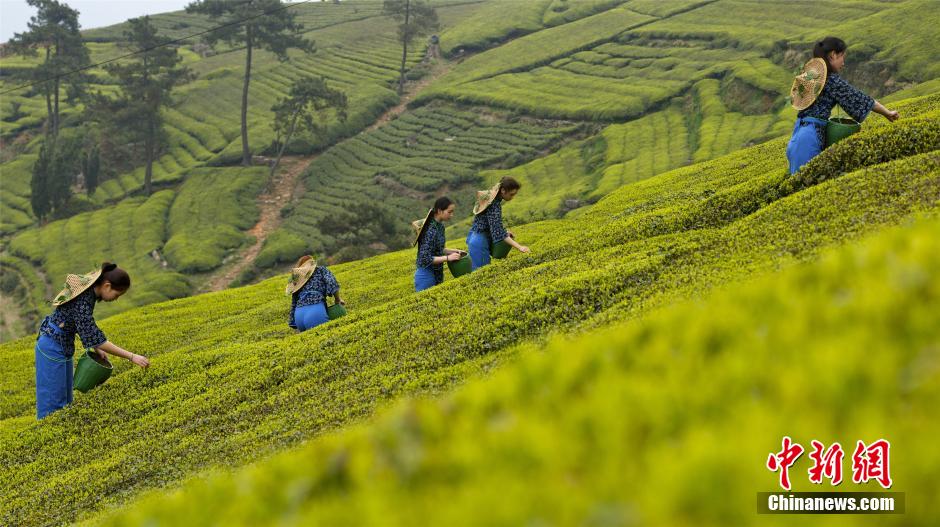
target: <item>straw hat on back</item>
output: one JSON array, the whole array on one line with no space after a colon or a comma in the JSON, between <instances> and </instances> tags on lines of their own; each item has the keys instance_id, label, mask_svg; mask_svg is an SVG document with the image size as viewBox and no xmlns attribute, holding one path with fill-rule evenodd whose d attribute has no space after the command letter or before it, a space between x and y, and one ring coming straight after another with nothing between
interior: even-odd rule
<instances>
[{"instance_id":1,"label":"straw hat on back","mask_svg":"<svg viewBox=\"0 0 940 527\"><path fill-rule=\"evenodd\" d=\"M434 214L434 208L428 210L428 212L425 218L413 221L411 224L412 229L415 231L416 235L412 245L415 246L419 241L421 237L427 229Z\"/></svg>"},{"instance_id":2,"label":"straw hat on back","mask_svg":"<svg viewBox=\"0 0 940 527\"><path fill-rule=\"evenodd\" d=\"M62 291L57 294L52 303L53 306L57 307L75 298L94 285L97 280L102 274L102 269L101 268L83 275L68 274Z\"/></svg>"},{"instance_id":3,"label":"straw hat on back","mask_svg":"<svg viewBox=\"0 0 940 527\"><path fill-rule=\"evenodd\" d=\"M497 182L494 186L487 190L477 191L476 202L472 214L477 215L486 210L499 194L501 182Z\"/></svg>"},{"instance_id":4,"label":"straw hat on back","mask_svg":"<svg viewBox=\"0 0 940 527\"><path fill-rule=\"evenodd\" d=\"M311 278L317 266L317 264L315 260L311 258L298 267L293 268L286 289L286 294L291 295L301 289Z\"/></svg>"},{"instance_id":5,"label":"straw hat on back","mask_svg":"<svg viewBox=\"0 0 940 527\"><path fill-rule=\"evenodd\" d=\"M817 57L810 60L804 65L802 71L794 79L790 92L791 104L796 110L801 111L811 106L816 100L824 88L827 78L827 65L825 60Z\"/></svg>"}]
</instances>

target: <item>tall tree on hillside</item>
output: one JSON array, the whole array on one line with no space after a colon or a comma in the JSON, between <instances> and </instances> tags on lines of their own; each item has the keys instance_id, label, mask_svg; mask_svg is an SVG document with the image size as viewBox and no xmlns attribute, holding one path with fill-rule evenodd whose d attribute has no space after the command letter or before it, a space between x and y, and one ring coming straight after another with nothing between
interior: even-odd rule
<instances>
[{"instance_id":1,"label":"tall tree on hillside","mask_svg":"<svg viewBox=\"0 0 940 527\"><path fill-rule=\"evenodd\" d=\"M328 113L332 111L339 121L345 121L348 101L344 92L328 87L326 79L306 76L294 81L287 96L281 99L272 107L275 117L272 127L275 133L273 146L277 153L275 161L271 167L270 176L272 180L285 150L296 132L319 135L326 129L322 122L328 117Z\"/></svg>"},{"instance_id":2,"label":"tall tree on hillside","mask_svg":"<svg viewBox=\"0 0 940 527\"><path fill-rule=\"evenodd\" d=\"M54 149L51 145L51 141L44 141L40 148L37 159L32 169L30 197L33 213L41 222L51 211L51 200L48 194L49 180L48 176ZM47 139L51 137L46 135Z\"/></svg>"},{"instance_id":3,"label":"tall tree on hillside","mask_svg":"<svg viewBox=\"0 0 940 527\"><path fill-rule=\"evenodd\" d=\"M68 85L67 101L72 103L82 92L88 78L84 73L69 73L90 65L90 55L79 31L78 12L67 5L56 0L26 0L30 6L37 8L37 14L31 18L25 33L16 33L9 43L11 51L18 54L34 56L42 49L45 58L42 64L30 72L30 80L41 81L41 90L46 99L47 113L46 132L54 136L58 135L60 124L60 97L62 85Z\"/></svg>"},{"instance_id":4,"label":"tall tree on hillside","mask_svg":"<svg viewBox=\"0 0 940 527\"><path fill-rule=\"evenodd\" d=\"M33 212L40 221L48 217L50 213L64 205L71 198L71 187L80 168L80 142L74 138L70 139L62 138L48 134L40 147L38 158L33 166L31 182L31 204Z\"/></svg>"},{"instance_id":5,"label":"tall tree on hillside","mask_svg":"<svg viewBox=\"0 0 940 527\"><path fill-rule=\"evenodd\" d=\"M283 62L288 60L287 50L294 48L309 52L314 51L314 43L304 38L299 34L303 29L303 25L295 21L296 13L280 0L197 0L187 6L186 12L206 14L220 22L220 28L207 34L204 40L211 45L220 42L225 42L233 45L244 44L246 49L246 56L241 111L242 163L246 166L251 166L251 153L249 149L247 123L248 99L253 50L257 47L271 51Z\"/></svg>"},{"instance_id":6,"label":"tall tree on hillside","mask_svg":"<svg viewBox=\"0 0 940 527\"><path fill-rule=\"evenodd\" d=\"M173 88L190 80L192 76L189 69L179 65L182 59L176 48L165 44L167 40L159 37L148 16L128 20L130 28L123 33L134 53L131 60L107 65L107 70L119 80L120 93L116 99L108 99L99 95L96 104L99 111L104 110L110 120L130 131L143 143L146 164L144 182L145 192L148 196L152 191L152 180L153 164L158 149L166 140L161 110L172 102L171 93Z\"/></svg>"},{"instance_id":7,"label":"tall tree on hillside","mask_svg":"<svg viewBox=\"0 0 940 527\"><path fill-rule=\"evenodd\" d=\"M409 45L418 37L438 30L440 26L436 10L425 0L384 0L383 11L386 15L391 16L398 24L398 37L403 47L398 88L398 96L402 95L404 90L405 72L408 50Z\"/></svg>"}]
</instances>

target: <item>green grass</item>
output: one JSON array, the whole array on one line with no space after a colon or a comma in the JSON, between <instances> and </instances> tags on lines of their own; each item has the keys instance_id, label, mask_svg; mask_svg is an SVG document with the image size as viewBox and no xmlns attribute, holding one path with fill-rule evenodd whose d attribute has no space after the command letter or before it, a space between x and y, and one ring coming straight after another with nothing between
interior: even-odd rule
<instances>
[{"instance_id":1,"label":"green grass","mask_svg":"<svg viewBox=\"0 0 940 527\"><path fill-rule=\"evenodd\" d=\"M284 524L363 525L469 524L502 525L793 525L790 518L754 514L754 492L777 489L776 476L763 468L762 461L789 435L808 449L810 440L848 444L885 438L891 441L892 492L907 492L907 514L879 516L878 525L934 525L940 518L927 504L939 488L935 476L940 464L933 450L934 409L940 402L936 367L940 331L934 306L940 302L939 220L935 217L873 235L860 243L828 252L818 261L726 290L576 339L559 339L514 351L524 359L486 379L473 382L440 399L405 401L372 422L332 434L233 474L223 473L189 482L177 491L159 492L94 524L107 526L216 524L256 526ZM795 491L819 491L804 476L810 462L805 455L790 471ZM813 519L818 525L858 525L859 518L833 515ZM846 481L840 490L882 491L874 482L857 487Z\"/></svg>"},{"instance_id":2,"label":"green grass","mask_svg":"<svg viewBox=\"0 0 940 527\"><path fill-rule=\"evenodd\" d=\"M872 126L821 155L808 180L787 176L783 138L626 186L574 217L513 227L520 241L534 249L423 293L411 294L414 252L410 250L334 267L352 315L296 336L286 328L287 303L281 276L254 286L137 309L105 320L102 325L113 341L152 358L152 368L144 373L122 362L108 383L40 423L32 420L31 340L0 346L0 352L12 359L0 365L0 463L9 468L0 479L0 522L17 524L90 519L147 491L171 486L210 467L232 469L367 417L400 395L440 392L519 356L519 345L536 344L549 336L584 331L640 317L678 300L698 296L720 284L739 281L815 258L827 247L851 241L926 210L936 213L940 197L940 96L935 95L898 106L913 118L890 125ZM677 389L669 419L636 403L637 423L671 427L694 425L722 406L708 404L708 394L725 394L723 378L683 392L684 377L658 384L657 376L644 375L637 380ZM656 474L654 493L695 506L689 495L700 486L675 489L676 474ZM415 491L447 473L410 472L411 458L389 459L392 466L422 477ZM734 354L740 377L777 375ZM109 449L64 448L82 437L108 437ZM691 325L679 323L646 336L681 339ZM522 391L536 397L551 385L534 378ZM290 487L290 496L318 496L315 487ZM772 475L761 472L761 456L746 465L772 482ZM675 361L675 346L663 343L660 353ZM841 158L851 162L845 174L831 168ZM914 146L895 142L915 134L922 139ZM712 353L714 339L695 340ZM741 419L728 417L729 426L739 431ZM530 478L511 483L531 490ZM780 328L798 328L782 316ZM725 321L736 331L740 327L733 316ZM818 321L814 313L802 313L806 321ZM696 362L673 372L694 371ZM741 313L755 313L748 302Z\"/></svg>"}]
</instances>

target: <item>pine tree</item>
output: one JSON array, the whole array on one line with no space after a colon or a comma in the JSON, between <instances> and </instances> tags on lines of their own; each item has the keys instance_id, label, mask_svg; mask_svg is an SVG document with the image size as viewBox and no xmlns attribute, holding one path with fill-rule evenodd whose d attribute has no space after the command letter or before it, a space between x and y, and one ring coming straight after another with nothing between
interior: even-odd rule
<instances>
[{"instance_id":1,"label":"pine tree","mask_svg":"<svg viewBox=\"0 0 940 527\"><path fill-rule=\"evenodd\" d=\"M51 202L48 193L48 176L51 164L51 158L54 154L54 141L47 139L40 147L38 157L33 166L31 181L31 193L30 198L34 215L41 221L48 216L51 211Z\"/></svg>"},{"instance_id":2,"label":"pine tree","mask_svg":"<svg viewBox=\"0 0 940 527\"><path fill-rule=\"evenodd\" d=\"M90 55L79 30L78 12L67 5L56 0L26 0L30 6L37 8L37 14L31 18L26 33L16 33L9 43L10 50L14 53L24 55L35 56L41 49L44 55L44 62L29 72L29 80L41 81L40 88L46 100L47 112L46 132L57 137L60 127L60 105L61 89L63 84L68 85L67 102L73 102L84 94L84 88L88 80L88 75L73 72L90 64Z\"/></svg>"},{"instance_id":3,"label":"pine tree","mask_svg":"<svg viewBox=\"0 0 940 527\"><path fill-rule=\"evenodd\" d=\"M264 48L274 53L282 61L288 60L287 50L294 48L310 52L314 52L314 43L300 36L304 26L295 21L295 12L280 0L197 0L187 6L186 12L206 14L220 23L220 28L209 33L205 38L207 43L226 42L233 45L245 45L246 57L242 96L241 115L242 161L244 166L251 166L251 154L248 141L247 118L249 87L251 77L252 53L255 48Z\"/></svg>"},{"instance_id":4,"label":"pine tree","mask_svg":"<svg viewBox=\"0 0 940 527\"><path fill-rule=\"evenodd\" d=\"M117 99L109 100L99 96L97 104L112 121L116 121L144 144L145 168L144 188L148 196L152 191L153 164L159 147L165 142L166 137L160 110L172 102L171 93L173 88L190 80L192 75L188 68L178 66L182 59L176 48L165 45L165 40L160 38L148 16L129 20L130 29L125 31L124 35L135 53L131 61L106 66L107 70L118 79L121 91Z\"/></svg>"},{"instance_id":5,"label":"pine tree","mask_svg":"<svg viewBox=\"0 0 940 527\"><path fill-rule=\"evenodd\" d=\"M273 178L284 152L295 133L321 134L324 130L322 122L331 109L340 121L346 121L347 96L341 91L329 87L325 79L306 76L297 80L293 83L287 96L281 99L272 107L275 117L272 127L275 133L274 148L277 152L275 161L271 168L270 177ZM319 117L319 122L314 118Z\"/></svg>"},{"instance_id":6,"label":"pine tree","mask_svg":"<svg viewBox=\"0 0 940 527\"><path fill-rule=\"evenodd\" d=\"M405 72L408 50L409 45L418 37L438 30L440 26L436 10L423 0L384 0L383 12L398 22L398 37L403 46L398 87L398 96L402 95L404 90Z\"/></svg>"}]
</instances>

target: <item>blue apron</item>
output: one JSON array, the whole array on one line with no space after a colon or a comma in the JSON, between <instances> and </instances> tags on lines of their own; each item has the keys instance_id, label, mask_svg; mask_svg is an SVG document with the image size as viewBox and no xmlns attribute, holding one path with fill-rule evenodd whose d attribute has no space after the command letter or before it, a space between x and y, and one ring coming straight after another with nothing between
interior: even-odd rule
<instances>
[{"instance_id":1,"label":"blue apron","mask_svg":"<svg viewBox=\"0 0 940 527\"><path fill-rule=\"evenodd\" d=\"M44 334L39 334L35 348L36 382L37 418L41 419L51 413L73 403L73 354L67 355L61 345L52 338ZM48 325L56 334L65 335L65 331L50 322Z\"/></svg>"},{"instance_id":2,"label":"blue apron","mask_svg":"<svg viewBox=\"0 0 940 527\"><path fill-rule=\"evenodd\" d=\"M436 278L431 268L425 267L420 267L415 270L414 279L415 291L419 292L434 286L437 284Z\"/></svg>"},{"instance_id":3,"label":"blue apron","mask_svg":"<svg viewBox=\"0 0 940 527\"><path fill-rule=\"evenodd\" d=\"M827 122L817 118L806 117L797 119L786 152L789 163L789 170L791 175L821 152L824 147L819 138L818 127L825 129Z\"/></svg>"},{"instance_id":4,"label":"blue apron","mask_svg":"<svg viewBox=\"0 0 940 527\"><path fill-rule=\"evenodd\" d=\"M490 238L485 234L474 231L470 231L467 237L466 241L472 265L472 270L475 270L490 263L491 258L490 251Z\"/></svg>"},{"instance_id":5,"label":"blue apron","mask_svg":"<svg viewBox=\"0 0 940 527\"><path fill-rule=\"evenodd\" d=\"M304 306L295 309L295 324L298 330L302 332L329 321L327 312L325 302L321 302L316 304Z\"/></svg>"}]
</instances>

